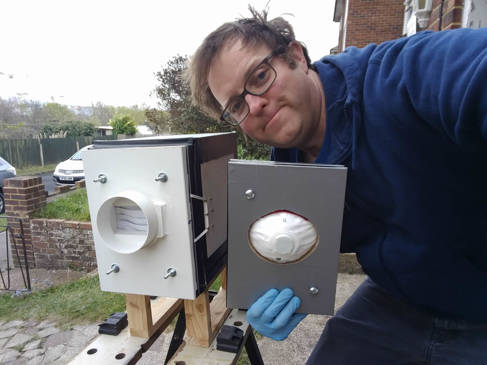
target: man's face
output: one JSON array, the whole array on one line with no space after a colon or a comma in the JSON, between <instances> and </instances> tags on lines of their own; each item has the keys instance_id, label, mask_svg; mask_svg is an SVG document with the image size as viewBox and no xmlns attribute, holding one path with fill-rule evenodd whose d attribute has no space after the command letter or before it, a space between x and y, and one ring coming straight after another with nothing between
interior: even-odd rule
<instances>
[{"instance_id":1,"label":"man's face","mask_svg":"<svg viewBox=\"0 0 487 365\"><path fill-rule=\"evenodd\" d=\"M296 62L296 67L291 68L288 62L278 56L273 57L269 62L276 71L277 76L273 84L263 95L257 96L249 94L245 95L245 100L249 106L249 115L239 124L244 132L256 140L269 145L283 148L305 146L319 123L319 106L313 104L316 100L316 89L308 75L309 71L301 49L297 44L291 44L290 55ZM227 42L217 54L210 67L208 82L210 89L222 107L225 107L230 99L242 94L248 75L273 51L264 45L252 46L242 46L241 40Z\"/></svg>"}]
</instances>

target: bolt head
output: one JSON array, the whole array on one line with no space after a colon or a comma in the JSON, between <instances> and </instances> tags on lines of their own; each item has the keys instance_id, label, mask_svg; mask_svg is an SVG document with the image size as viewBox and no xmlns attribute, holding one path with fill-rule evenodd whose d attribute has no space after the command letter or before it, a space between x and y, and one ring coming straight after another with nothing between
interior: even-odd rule
<instances>
[{"instance_id":1,"label":"bolt head","mask_svg":"<svg viewBox=\"0 0 487 365\"><path fill-rule=\"evenodd\" d=\"M319 289L317 287L313 286L312 285L309 289L309 293L312 295L317 295L319 291Z\"/></svg>"},{"instance_id":2,"label":"bolt head","mask_svg":"<svg viewBox=\"0 0 487 365\"><path fill-rule=\"evenodd\" d=\"M245 197L249 200L251 200L255 198L255 192L254 194L253 190L249 189L245 191Z\"/></svg>"},{"instance_id":3,"label":"bolt head","mask_svg":"<svg viewBox=\"0 0 487 365\"><path fill-rule=\"evenodd\" d=\"M160 172L155 180L158 181L162 182L166 182L168 181L168 177L166 173L162 172L161 173Z\"/></svg>"}]
</instances>

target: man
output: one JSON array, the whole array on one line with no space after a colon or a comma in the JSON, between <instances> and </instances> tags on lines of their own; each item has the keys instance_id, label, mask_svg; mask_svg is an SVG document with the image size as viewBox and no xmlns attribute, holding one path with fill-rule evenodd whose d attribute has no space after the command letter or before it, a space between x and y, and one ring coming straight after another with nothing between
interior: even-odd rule
<instances>
[{"instance_id":1,"label":"man","mask_svg":"<svg viewBox=\"0 0 487 365\"><path fill-rule=\"evenodd\" d=\"M328 323L307 363L314 364L487 364L487 29L428 32L360 49L350 48L343 53L311 64L305 47L294 39L293 29L282 17L268 21L266 15L252 11L252 17L225 24L209 35L194 55L189 73L194 101L210 114L234 125L256 140L273 146L272 159L280 161L343 164L349 168L341 247L342 252L355 252L368 278ZM254 303L247 314L250 323L263 334L276 339L285 339L303 316L294 313L300 302L289 289L278 292L274 288Z\"/></svg>"}]
</instances>

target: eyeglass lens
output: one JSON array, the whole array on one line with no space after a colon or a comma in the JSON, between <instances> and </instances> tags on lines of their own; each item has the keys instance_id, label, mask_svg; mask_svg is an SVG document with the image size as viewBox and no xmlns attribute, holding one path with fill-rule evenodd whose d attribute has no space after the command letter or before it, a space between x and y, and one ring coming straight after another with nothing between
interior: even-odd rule
<instances>
[{"instance_id":1,"label":"eyeglass lens","mask_svg":"<svg viewBox=\"0 0 487 365\"><path fill-rule=\"evenodd\" d=\"M262 95L270 88L276 77L276 71L268 64L267 59L257 67L248 78L244 86L244 93L240 96L235 98L229 102L222 115L224 119L232 124L239 124L247 115L249 111L249 107L245 99L246 92L247 93L258 96Z\"/></svg>"}]
</instances>

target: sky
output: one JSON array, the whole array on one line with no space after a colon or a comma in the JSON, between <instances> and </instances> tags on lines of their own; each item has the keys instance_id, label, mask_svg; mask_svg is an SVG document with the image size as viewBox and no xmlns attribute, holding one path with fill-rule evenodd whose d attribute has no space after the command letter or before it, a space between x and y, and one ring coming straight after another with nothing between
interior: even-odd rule
<instances>
[{"instance_id":1,"label":"sky","mask_svg":"<svg viewBox=\"0 0 487 365\"><path fill-rule=\"evenodd\" d=\"M192 55L206 35L223 23L249 14L248 7L249 3L257 9L264 9L268 3L269 17L283 16L293 25L297 39L305 43L313 60L321 58L338 44L338 23L333 22L334 0L192 0L131 0L1 0L0 5L0 97L5 99L11 97L70 105L89 106L98 102L115 106L157 106L157 99L152 93L158 82L154 76L174 55Z\"/></svg>"}]
</instances>

